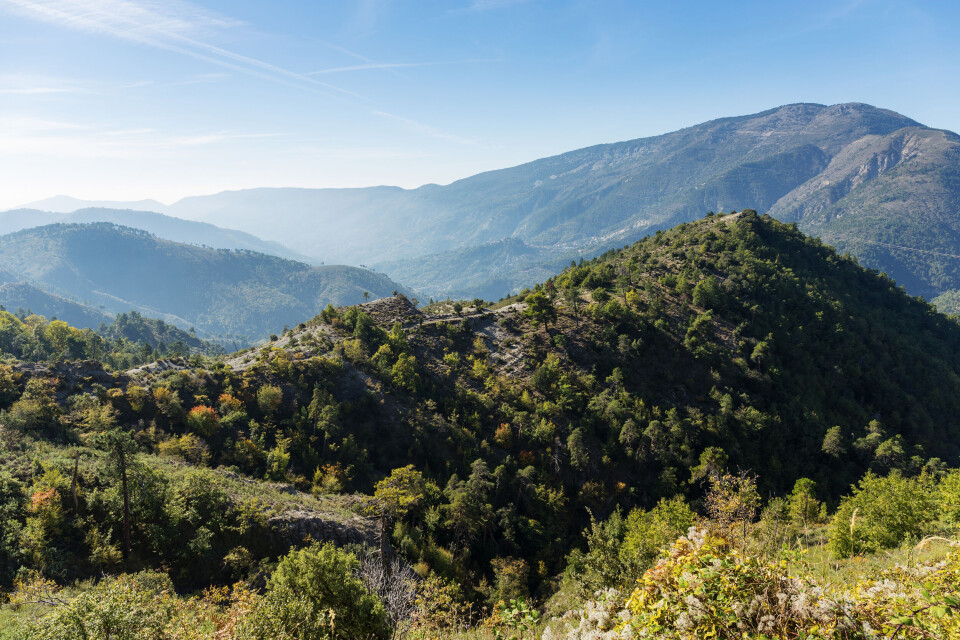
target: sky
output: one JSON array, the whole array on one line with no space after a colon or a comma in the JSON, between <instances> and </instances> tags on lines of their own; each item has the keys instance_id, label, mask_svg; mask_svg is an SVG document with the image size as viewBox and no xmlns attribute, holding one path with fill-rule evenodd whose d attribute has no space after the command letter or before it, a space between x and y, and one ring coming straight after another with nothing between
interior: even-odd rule
<instances>
[{"instance_id":1,"label":"sky","mask_svg":"<svg viewBox=\"0 0 960 640\"><path fill-rule=\"evenodd\" d=\"M127 200L153 198L168 204L185 196L265 186L338 187L438 184L590 145L661 134L718 117L748 114L793 102L864 102L897 111L930 126L960 131L960 38L960 3L946 1L842 0L793 2L749 1L462 0L260 1L230 0L0 0L0 209L60 194L88 199Z\"/></svg>"}]
</instances>

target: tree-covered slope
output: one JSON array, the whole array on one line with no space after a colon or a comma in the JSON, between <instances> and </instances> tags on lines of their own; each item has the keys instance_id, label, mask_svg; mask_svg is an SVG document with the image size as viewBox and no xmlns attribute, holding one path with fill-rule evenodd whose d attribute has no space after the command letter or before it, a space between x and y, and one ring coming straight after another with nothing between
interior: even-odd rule
<instances>
[{"instance_id":1,"label":"tree-covered slope","mask_svg":"<svg viewBox=\"0 0 960 640\"><path fill-rule=\"evenodd\" d=\"M62 320L74 327L96 329L100 324L112 322L112 316L99 310L47 292L24 282L12 282L8 280L0 286L0 304L9 311L15 312L21 309L47 317Z\"/></svg>"},{"instance_id":2,"label":"tree-covered slope","mask_svg":"<svg viewBox=\"0 0 960 640\"><path fill-rule=\"evenodd\" d=\"M107 312L118 313L134 309L148 316L157 317L185 328L191 326L210 333L259 338L316 313L326 305L359 302L365 291L379 297L399 288L386 277L367 270L335 266L316 267L254 252L219 250L181 244L159 239L145 232L104 223L82 225L53 225L25 230L0 237L0 266L19 281L25 281L57 294L103 306Z\"/></svg>"},{"instance_id":3,"label":"tree-covered slope","mask_svg":"<svg viewBox=\"0 0 960 640\"><path fill-rule=\"evenodd\" d=\"M689 222L588 262L576 263L521 296L487 309L481 303L433 306L441 315L420 311L402 295L324 311L263 346L218 359L171 360L112 374L89 362L67 362L72 349L99 345L91 333L4 314L3 343L56 354L51 365L8 361L0 369L0 589L24 567L66 584L110 572L163 568L181 592L248 579L256 590L275 560L305 540L388 545L425 580L416 587L425 601L450 607L555 591L560 573L587 586L631 586L665 543L686 529L698 511L745 546L752 535L765 544L745 551L804 559L792 550L825 532L807 530L823 518L819 498L836 510L830 540L885 549L926 530L942 506L956 525L960 472L945 473L960 460L960 326L881 275L773 218L746 211ZM739 582L716 597L726 602L746 591ZM802 523L782 530L802 501ZM752 500L744 513L721 498ZM767 500L762 520L753 524L761 498Z\"/></svg>"},{"instance_id":4,"label":"tree-covered slope","mask_svg":"<svg viewBox=\"0 0 960 640\"><path fill-rule=\"evenodd\" d=\"M152 425L139 439L146 445L253 476L288 480L302 489L372 492L375 482L410 464L433 485L394 532L394 539L408 557L450 575L487 571L495 558L520 558L537 571L533 583L563 570L563 558L588 522L587 509L601 518L617 505L647 507L678 492L699 499L703 480L721 468L753 470L763 495L787 493L799 477L814 478L824 498L837 498L867 470L917 472L935 457L955 466L960 459L960 326L879 274L864 269L791 226L746 212L703 218L569 269L495 312L468 307L463 316L425 316L400 296L340 310L331 307L262 348L233 355L223 366L191 370L145 368L117 378L100 401L111 406L120 425ZM189 434L203 442L201 457L182 440Z\"/></svg>"}]
</instances>

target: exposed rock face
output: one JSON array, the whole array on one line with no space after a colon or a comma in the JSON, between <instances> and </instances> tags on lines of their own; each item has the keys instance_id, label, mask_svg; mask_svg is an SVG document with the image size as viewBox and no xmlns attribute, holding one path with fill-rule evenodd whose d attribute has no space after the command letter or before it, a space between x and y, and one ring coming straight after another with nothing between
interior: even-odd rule
<instances>
[{"instance_id":1,"label":"exposed rock face","mask_svg":"<svg viewBox=\"0 0 960 640\"><path fill-rule=\"evenodd\" d=\"M285 549L303 544L307 541L332 542L339 546L350 544L360 544L375 547L378 543L376 523L369 519L354 515L345 520L337 520L329 514L305 509L297 509L275 516L268 521L271 529L271 542L274 547Z\"/></svg>"},{"instance_id":2,"label":"exposed rock face","mask_svg":"<svg viewBox=\"0 0 960 640\"><path fill-rule=\"evenodd\" d=\"M401 294L357 305L360 309L372 316L379 324L388 328L396 322L400 322L403 326L409 326L423 320L424 316L407 297Z\"/></svg>"},{"instance_id":3,"label":"exposed rock face","mask_svg":"<svg viewBox=\"0 0 960 640\"><path fill-rule=\"evenodd\" d=\"M82 361L50 363L20 363L14 366L15 370L30 377L50 378L58 381L57 390L57 397L59 401L65 400L68 396L81 391L89 390L93 384L100 384L107 388L125 385L127 381L126 376L106 371L101 362L90 360Z\"/></svg>"}]
</instances>

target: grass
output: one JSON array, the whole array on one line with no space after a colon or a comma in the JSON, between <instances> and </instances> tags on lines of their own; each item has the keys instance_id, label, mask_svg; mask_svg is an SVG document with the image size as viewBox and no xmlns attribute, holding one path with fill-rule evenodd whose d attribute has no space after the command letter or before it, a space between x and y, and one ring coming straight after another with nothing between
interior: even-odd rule
<instances>
[{"instance_id":1,"label":"grass","mask_svg":"<svg viewBox=\"0 0 960 640\"><path fill-rule=\"evenodd\" d=\"M950 550L950 543L948 538L932 538L922 542L915 540L906 541L901 546L874 554L838 559L831 554L827 544L828 525L821 525L811 530L801 542L797 553L787 555L789 571L794 574L810 575L825 587L834 588L853 585L899 565L909 567L934 563L946 557ZM932 530L941 530L946 533L947 526L934 526Z\"/></svg>"},{"instance_id":2,"label":"grass","mask_svg":"<svg viewBox=\"0 0 960 640\"><path fill-rule=\"evenodd\" d=\"M357 494L339 494L315 495L311 493L295 491L290 484L265 482L259 479L241 475L222 468L212 470L222 479L224 488L233 500L240 502L251 500L263 503L275 514L298 509L322 512L339 520L346 520L356 515L361 496ZM144 454L140 459L148 465L172 478L180 478L198 468L176 459Z\"/></svg>"}]
</instances>

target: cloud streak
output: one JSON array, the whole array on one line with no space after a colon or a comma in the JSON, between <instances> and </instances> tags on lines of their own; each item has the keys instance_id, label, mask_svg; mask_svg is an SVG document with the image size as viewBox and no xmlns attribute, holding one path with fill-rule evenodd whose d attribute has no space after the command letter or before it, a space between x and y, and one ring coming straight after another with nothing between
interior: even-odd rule
<instances>
[{"instance_id":1,"label":"cloud streak","mask_svg":"<svg viewBox=\"0 0 960 640\"><path fill-rule=\"evenodd\" d=\"M199 147L221 146L250 140L283 138L289 135L284 133L247 133L227 130L189 134L164 132L149 128L133 129L112 129L71 122L20 117L0 116L0 144L5 156L44 156L66 158L115 158L175 157L182 151Z\"/></svg>"},{"instance_id":2,"label":"cloud streak","mask_svg":"<svg viewBox=\"0 0 960 640\"><path fill-rule=\"evenodd\" d=\"M210 41L223 30L243 26L242 22L211 12L183 0L0 0L0 9L37 21L76 31L111 37L172 52L230 70L288 86L296 87L348 102L373 103L368 98L313 76L381 68L397 74L397 69L448 63L380 63L333 44L322 43L357 59L363 63L305 73L300 73L220 47ZM371 108L371 115L392 119L406 129L434 139L465 145L473 145L477 142L404 117ZM199 144L223 141L217 135L199 137ZM22 150L27 147L27 140L17 137L15 147ZM216 81L212 73L189 81ZM145 80L127 86L132 87L146 86L153 81ZM34 93L41 93L45 86L33 87ZM107 146L110 153L115 140L109 140ZM45 139L40 146L51 150ZM27 91L29 87L13 89Z\"/></svg>"},{"instance_id":3,"label":"cloud streak","mask_svg":"<svg viewBox=\"0 0 960 640\"><path fill-rule=\"evenodd\" d=\"M0 94L29 95L39 95L65 93L73 93L74 91L70 89L49 87L31 87L29 88L4 88L0 89Z\"/></svg>"},{"instance_id":4,"label":"cloud streak","mask_svg":"<svg viewBox=\"0 0 960 640\"><path fill-rule=\"evenodd\" d=\"M365 100L363 96L342 88L249 56L245 56L207 42L206 39L223 29L240 26L241 22L218 15L191 4L174 0L0 0L0 6L24 17L74 30L109 36L170 51L238 72L280 83Z\"/></svg>"}]
</instances>

